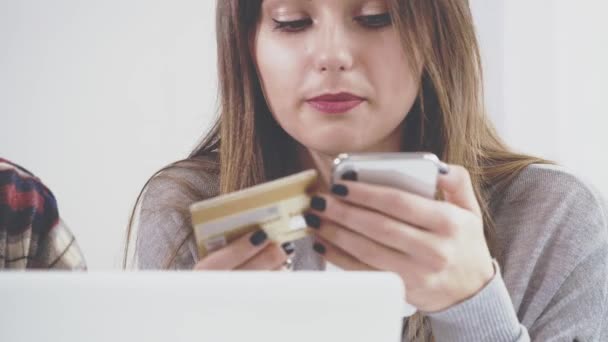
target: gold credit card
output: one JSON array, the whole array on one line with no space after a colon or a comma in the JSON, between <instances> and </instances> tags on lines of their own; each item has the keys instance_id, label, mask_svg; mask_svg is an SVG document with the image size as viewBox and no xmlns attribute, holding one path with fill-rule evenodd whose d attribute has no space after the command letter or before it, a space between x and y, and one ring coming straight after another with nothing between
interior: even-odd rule
<instances>
[{"instance_id":1,"label":"gold credit card","mask_svg":"<svg viewBox=\"0 0 608 342\"><path fill-rule=\"evenodd\" d=\"M262 228L267 234L270 239L280 244L300 239L308 235L308 230L302 213L309 208L311 193L311 189L316 182L318 175L316 170L308 170L296 174L238 191L195 203L190 208L195 238L198 246L199 258L204 257L209 253L221 248L242 236L257 229Z\"/></svg>"}]
</instances>

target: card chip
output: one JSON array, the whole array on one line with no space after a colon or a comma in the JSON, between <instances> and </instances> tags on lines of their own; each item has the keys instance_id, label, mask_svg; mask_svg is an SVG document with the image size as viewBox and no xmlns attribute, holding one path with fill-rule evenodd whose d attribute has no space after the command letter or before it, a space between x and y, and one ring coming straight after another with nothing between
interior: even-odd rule
<instances>
[{"instance_id":1,"label":"card chip","mask_svg":"<svg viewBox=\"0 0 608 342\"><path fill-rule=\"evenodd\" d=\"M206 248L208 252L212 252L226 246L227 242L225 237L223 235L219 235L219 236L214 237L204 241L205 247Z\"/></svg>"}]
</instances>

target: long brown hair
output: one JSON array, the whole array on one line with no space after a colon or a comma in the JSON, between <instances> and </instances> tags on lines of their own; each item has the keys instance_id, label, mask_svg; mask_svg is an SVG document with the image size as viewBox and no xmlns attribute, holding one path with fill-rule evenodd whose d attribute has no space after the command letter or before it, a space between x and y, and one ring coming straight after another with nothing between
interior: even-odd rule
<instances>
[{"instance_id":1,"label":"long brown hair","mask_svg":"<svg viewBox=\"0 0 608 342\"><path fill-rule=\"evenodd\" d=\"M544 160L514 153L501 141L485 113L482 87L483 81L479 49L468 0L388 0L393 25L400 35L403 48L415 66L422 66L418 98L405 120L403 151L425 151L434 153L445 162L462 165L469 170L474 188L483 211L485 235L492 254L496 253L494 226L490 214L492 192L504 187L522 170L532 163L544 163ZM249 40L256 28L262 0L217 0L216 20L219 84L219 113L218 120L206 137L186 160L168 166L152 177L159 177L169 168L181 167L192 170L209 169L205 157L215 152L219 153L219 194L228 193L286 175L294 170L293 156L295 141L274 121L263 95L260 83L249 47ZM425 341L432 338L427 320L418 314L408 320L408 340ZM183 191L197 192L185 183ZM132 215L127 235L131 235ZM189 215L183 207L183 215Z\"/></svg>"}]
</instances>

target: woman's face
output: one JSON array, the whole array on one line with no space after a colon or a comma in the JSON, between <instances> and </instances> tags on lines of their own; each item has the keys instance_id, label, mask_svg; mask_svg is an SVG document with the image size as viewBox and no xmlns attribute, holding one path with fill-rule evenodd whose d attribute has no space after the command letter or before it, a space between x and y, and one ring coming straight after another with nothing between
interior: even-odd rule
<instances>
[{"instance_id":1,"label":"woman's face","mask_svg":"<svg viewBox=\"0 0 608 342\"><path fill-rule=\"evenodd\" d=\"M260 16L252 46L253 54L268 105L278 123L301 144L315 151L331 155L343 152L369 151L390 149L389 145L401 139L401 124L414 103L418 90L419 74L412 71L401 46L397 32L391 24L385 0L263 0Z\"/></svg>"}]
</instances>

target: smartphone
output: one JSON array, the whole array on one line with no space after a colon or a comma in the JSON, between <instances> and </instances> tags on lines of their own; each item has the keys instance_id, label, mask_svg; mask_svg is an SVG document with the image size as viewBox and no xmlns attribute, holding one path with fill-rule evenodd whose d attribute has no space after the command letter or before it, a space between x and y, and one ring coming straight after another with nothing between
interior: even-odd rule
<instances>
[{"instance_id":1,"label":"smartphone","mask_svg":"<svg viewBox=\"0 0 608 342\"><path fill-rule=\"evenodd\" d=\"M340 154L334 161L332 173L332 183L338 183L344 178L372 184L393 187L431 199L435 197L439 173L447 171L447 165L441 162L436 155L431 153L415 152L403 152L401 153L372 153ZM416 313L417 309L410 304L404 302L402 313L403 317L408 317ZM339 271L342 269L328 262L325 269L332 271ZM356 175L356 180L352 178Z\"/></svg>"},{"instance_id":2,"label":"smartphone","mask_svg":"<svg viewBox=\"0 0 608 342\"><path fill-rule=\"evenodd\" d=\"M431 153L419 152L398 152L396 153L372 153L340 154L334 161L332 173L332 183L338 183L343 179L348 179L356 175L356 180L360 182L397 188L412 193L428 198L434 198L436 193L438 174L447 166L439 160L437 156Z\"/></svg>"}]
</instances>

